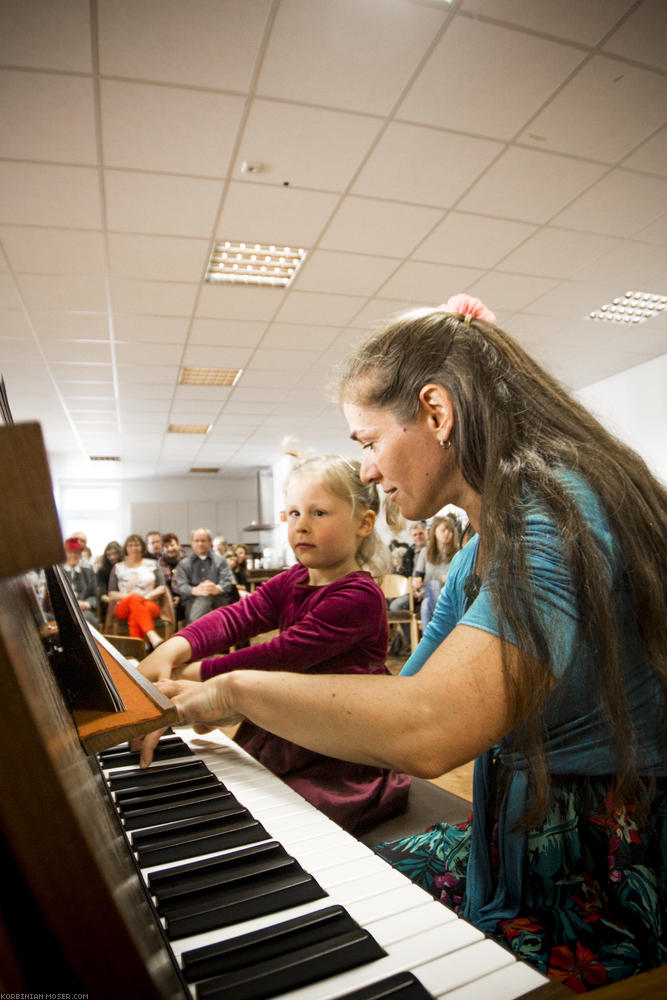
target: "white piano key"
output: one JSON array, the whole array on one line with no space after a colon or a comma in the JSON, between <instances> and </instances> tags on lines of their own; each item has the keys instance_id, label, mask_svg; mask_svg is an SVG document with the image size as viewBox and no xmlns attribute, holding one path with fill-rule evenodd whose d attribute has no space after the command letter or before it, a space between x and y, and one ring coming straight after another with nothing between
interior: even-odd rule
<instances>
[{"instance_id":1,"label":"white piano key","mask_svg":"<svg viewBox=\"0 0 667 1000\"><path fill-rule=\"evenodd\" d=\"M485 939L470 946L424 963L411 970L434 996L444 995L456 988L476 981L493 972L506 966L513 966L517 964L513 956L503 947L490 939Z\"/></svg>"},{"instance_id":2,"label":"white piano key","mask_svg":"<svg viewBox=\"0 0 667 1000\"><path fill-rule=\"evenodd\" d=\"M447 990L437 993L437 997L443 996L450 1000L513 1000L532 990L544 985L547 981L545 977L525 963L517 961L465 985L451 990Z\"/></svg>"},{"instance_id":3,"label":"white piano key","mask_svg":"<svg viewBox=\"0 0 667 1000\"><path fill-rule=\"evenodd\" d=\"M429 931L434 928L438 928L458 919L454 913L432 899L409 911L410 915L408 919L403 912L364 924L379 944L384 947L388 947L414 935Z\"/></svg>"},{"instance_id":4,"label":"white piano key","mask_svg":"<svg viewBox=\"0 0 667 1000\"><path fill-rule=\"evenodd\" d=\"M346 907L354 919L363 926L368 926L374 922L397 914L401 914L432 901L432 897L422 889L411 882L398 887L355 902L349 902ZM445 913L454 917L453 913L445 907L441 907Z\"/></svg>"}]
</instances>

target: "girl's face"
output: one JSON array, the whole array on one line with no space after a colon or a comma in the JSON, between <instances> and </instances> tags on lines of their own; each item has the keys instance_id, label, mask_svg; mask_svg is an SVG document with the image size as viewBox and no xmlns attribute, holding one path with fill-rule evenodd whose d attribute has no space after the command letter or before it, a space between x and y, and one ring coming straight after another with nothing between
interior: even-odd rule
<instances>
[{"instance_id":1,"label":"girl's face","mask_svg":"<svg viewBox=\"0 0 667 1000\"><path fill-rule=\"evenodd\" d=\"M238 564L242 564L246 562L247 550L243 547L238 547L234 550L236 555Z\"/></svg>"},{"instance_id":2,"label":"girl's face","mask_svg":"<svg viewBox=\"0 0 667 1000\"><path fill-rule=\"evenodd\" d=\"M114 547L107 550L105 554L108 562L113 565L117 563L122 557L120 552Z\"/></svg>"},{"instance_id":3,"label":"girl's face","mask_svg":"<svg viewBox=\"0 0 667 1000\"><path fill-rule=\"evenodd\" d=\"M288 528L288 539L297 559L309 570L309 583L318 586L332 581L359 569L355 557L362 540L373 530L374 516L370 511L355 517L350 503L332 493L326 485L314 475L298 472L289 479L286 491L286 505Z\"/></svg>"},{"instance_id":4,"label":"girl's face","mask_svg":"<svg viewBox=\"0 0 667 1000\"><path fill-rule=\"evenodd\" d=\"M232 571L236 570L238 566L238 559L236 554L232 554L226 556L227 561L229 566Z\"/></svg>"}]
</instances>

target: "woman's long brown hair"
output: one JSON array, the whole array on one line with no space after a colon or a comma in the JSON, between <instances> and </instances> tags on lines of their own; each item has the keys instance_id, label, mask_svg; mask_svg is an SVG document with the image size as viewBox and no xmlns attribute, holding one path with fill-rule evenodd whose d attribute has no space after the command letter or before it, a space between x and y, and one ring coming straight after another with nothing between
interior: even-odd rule
<instances>
[{"instance_id":1,"label":"woman's long brown hair","mask_svg":"<svg viewBox=\"0 0 667 1000\"><path fill-rule=\"evenodd\" d=\"M597 495L623 550L642 650L658 676L667 701L667 626L665 582L667 559L667 494L639 456L612 435L505 332L481 319L470 322L441 310L421 310L403 315L366 342L343 366L337 386L338 398L388 410L400 421L411 423L418 417L420 389L429 382L440 383L449 393L456 415L451 440L465 481L481 496L481 533L492 599L500 610L501 637L511 635L518 651L511 659L508 644L503 642L503 662L513 723L514 746L528 759L533 788L533 803L525 818L526 824L543 817L549 801L550 781L544 750L544 710L554 680L548 640L539 620L529 580L523 543L525 495L534 495L547 509L560 532L573 581L579 613L578 640L597 650L598 697L613 736L618 763L616 789L620 801L633 799L646 804L646 784L637 772L636 743L623 676L618 628L609 576L590 528L562 479L563 469L577 473Z\"/></svg>"}]
</instances>

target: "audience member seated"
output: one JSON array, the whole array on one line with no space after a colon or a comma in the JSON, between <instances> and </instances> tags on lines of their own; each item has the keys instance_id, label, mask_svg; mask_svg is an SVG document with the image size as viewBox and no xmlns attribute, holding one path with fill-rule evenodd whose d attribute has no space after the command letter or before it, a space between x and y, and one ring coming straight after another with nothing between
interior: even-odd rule
<instances>
[{"instance_id":1,"label":"audience member seated","mask_svg":"<svg viewBox=\"0 0 667 1000\"><path fill-rule=\"evenodd\" d=\"M427 533L426 521L417 521L410 525L409 532L411 544L402 548L403 552L400 565L392 571L412 579L417 558L426 545ZM400 655L410 648L409 626L404 624L397 627L391 645L390 651L392 655ZM389 603L389 612L402 612L409 608L409 595L404 595L393 599ZM420 600L421 580L415 589L413 596L416 608Z\"/></svg>"},{"instance_id":2,"label":"audience member seated","mask_svg":"<svg viewBox=\"0 0 667 1000\"><path fill-rule=\"evenodd\" d=\"M123 621L127 621L130 636L144 638L154 649L162 640L155 628L155 620L161 616L161 608L158 599L168 596L163 573L155 559L146 558L144 541L139 534L130 534L123 547L124 559L113 566L109 579L108 595L110 602L107 624L111 616ZM110 630L108 624L106 630Z\"/></svg>"},{"instance_id":3,"label":"audience member seated","mask_svg":"<svg viewBox=\"0 0 667 1000\"><path fill-rule=\"evenodd\" d=\"M446 581L452 558L459 549L458 535L456 529L456 519L453 514L448 514L443 517L435 517L429 527L426 546L418 556L413 579L413 585L421 589L421 618L424 629L431 620L439 594Z\"/></svg>"},{"instance_id":4,"label":"audience member seated","mask_svg":"<svg viewBox=\"0 0 667 1000\"><path fill-rule=\"evenodd\" d=\"M159 531L150 531L146 534L145 541L145 557L159 561L163 549L162 536Z\"/></svg>"},{"instance_id":5,"label":"audience member seated","mask_svg":"<svg viewBox=\"0 0 667 1000\"><path fill-rule=\"evenodd\" d=\"M229 546L226 539L222 535L218 535L213 540L212 545L215 552L223 558L225 559Z\"/></svg>"},{"instance_id":6,"label":"audience member seated","mask_svg":"<svg viewBox=\"0 0 667 1000\"><path fill-rule=\"evenodd\" d=\"M102 555L97 561L96 577L97 591L98 598L100 602L100 608L104 605L108 604L109 579L113 566L122 560L123 554L120 543L114 540L109 542L106 546Z\"/></svg>"},{"instance_id":7,"label":"audience member seated","mask_svg":"<svg viewBox=\"0 0 667 1000\"><path fill-rule=\"evenodd\" d=\"M245 586L242 584L238 575L238 557L234 549L229 549L225 554L226 560L234 578L240 597L247 596L248 592Z\"/></svg>"},{"instance_id":8,"label":"audience member seated","mask_svg":"<svg viewBox=\"0 0 667 1000\"><path fill-rule=\"evenodd\" d=\"M81 543L82 547L81 552L81 564L91 566L93 565L92 560L91 551L88 545L87 535L82 531L73 531L69 537L78 539Z\"/></svg>"},{"instance_id":9,"label":"audience member seated","mask_svg":"<svg viewBox=\"0 0 667 1000\"><path fill-rule=\"evenodd\" d=\"M178 563L176 570L176 588L185 607L185 619L189 624L212 610L232 603L238 600L239 596L232 573L225 559L212 550L212 535L206 528L194 529L191 535L191 546L193 551Z\"/></svg>"},{"instance_id":10,"label":"audience member seated","mask_svg":"<svg viewBox=\"0 0 667 1000\"><path fill-rule=\"evenodd\" d=\"M178 537L174 532L162 534L162 550L158 562L164 576L166 586L171 591L176 617L179 621L182 617L182 610L180 597L176 584L176 568L178 564L185 556L185 552L181 547Z\"/></svg>"},{"instance_id":11,"label":"audience member seated","mask_svg":"<svg viewBox=\"0 0 667 1000\"><path fill-rule=\"evenodd\" d=\"M64 546L66 555L65 572L71 584L79 607L85 619L94 626L98 626L97 612L98 602L95 573L91 565L83 565L82 558L84 546L78 537L73 536L65 540Z\"/></svg>"},{"instance_id":12,"label":"audience member seated","mask_svg":"<svg viewBox=\"0 0 667 1000\"><path fill-rule=\"evenodd\" d=\"M234 574L236 579L237 585L242 587L246 590L249 590L249 583L247 575L247 547L240 543L232 547L237 559L237 565Z\"/></svg>"}]
</instances>

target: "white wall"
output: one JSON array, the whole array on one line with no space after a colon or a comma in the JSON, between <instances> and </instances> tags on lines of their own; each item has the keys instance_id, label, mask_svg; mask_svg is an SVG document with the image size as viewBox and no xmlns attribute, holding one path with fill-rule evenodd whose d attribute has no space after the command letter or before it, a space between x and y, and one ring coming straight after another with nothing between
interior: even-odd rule
<instances>
[{"instance_id":1,"label":"white wall","mask_svg":"<svg viewBox=\"0 0 667 1000\"><path fill-rule=\"evenodd\" d=\"M575 394L579 401L589 409L605 427L640 454L655 476L667 484L667 353L657 358L583 388Z\"/></svg>"}]
</instances>

